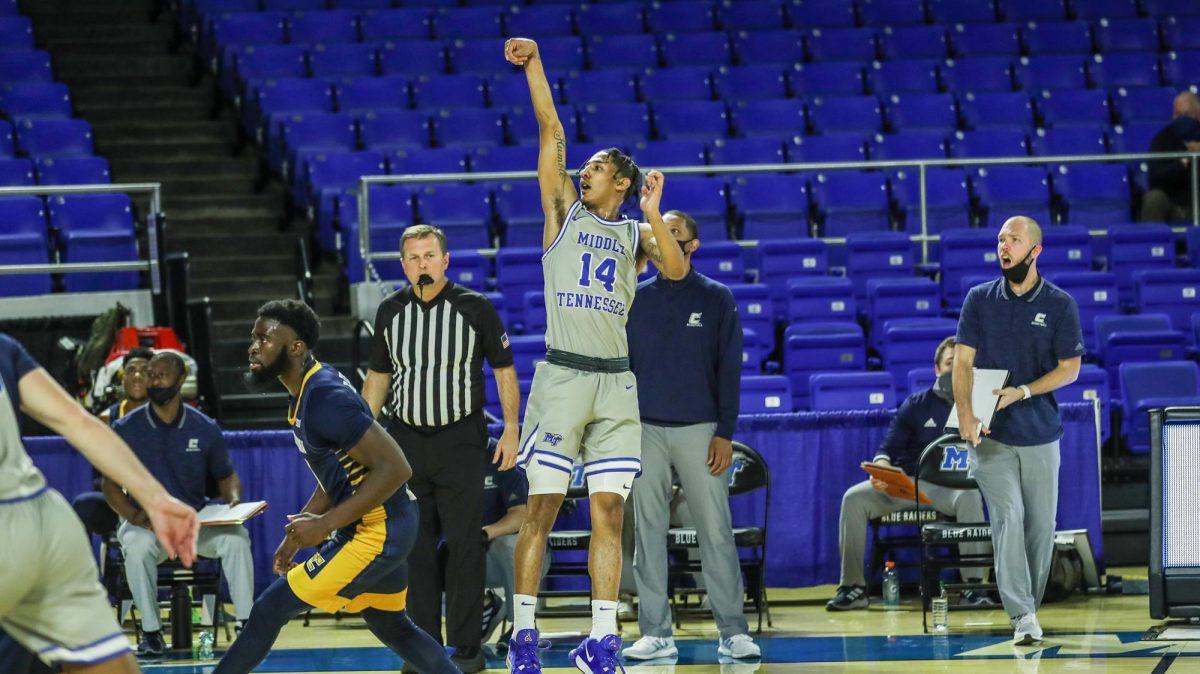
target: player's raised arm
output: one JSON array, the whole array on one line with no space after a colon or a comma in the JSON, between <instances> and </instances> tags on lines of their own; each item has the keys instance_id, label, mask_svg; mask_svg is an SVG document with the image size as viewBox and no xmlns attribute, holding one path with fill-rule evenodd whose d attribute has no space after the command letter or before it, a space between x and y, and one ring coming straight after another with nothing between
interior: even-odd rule
<instances>
[{"instance_id":1,"label":"player's raised arm","mask_svg":"<svg viewBox=\"0 0 1200 674\"><path fill-rule=\"evenodd\" d=\"M639 247L639 255L649 258L666 278L673 280L680 280L688 273L682 251L664 221L660 212L661 200L665 178L660 171L650 171L645 178L640 197L640 206L647 223L640 224L641 232Z\"/></svg>"},{"instance_id":2,"label":"player's raised arm","mask_svg":"<svg viewBox=\"0 0 1200 674\"><path fill-rule=\"evenodd\" d=\"M545 220L543 239L543 249L548 248L552 245L565 221L568 210L577 198L577 192L566 167L566 142L565 133L554 104L553 95L545 74L536 42L525 38L511 38L505 42L505 56L508 61L524 68L529 86L533 108L539 127L539 144L538 177Z\"/></svg>"}]
</instances>

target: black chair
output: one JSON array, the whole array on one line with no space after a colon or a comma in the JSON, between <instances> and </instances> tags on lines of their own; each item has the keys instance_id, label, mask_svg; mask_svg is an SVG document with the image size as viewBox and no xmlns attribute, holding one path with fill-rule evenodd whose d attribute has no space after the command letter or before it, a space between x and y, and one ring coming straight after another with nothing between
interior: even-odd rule
<instances>
[{"instance_id":1,"label":"black chair","mask_svg":"<svg viewBox=\"0 0 1200 674\"><path fill-rule=\"evenodd\" d=\"M928 632L927 615L931 600L938 592L939 578L944 568L994 568L994 555L972 555L952 554L945 557L939 553L950 545L956 547L962 543L991 543L991 525L986 522L961 522L939 521L921 525L921 570L922 619L923 631ZM967 444L958 434L952 433L941 436L928 444L921 453L914 479L918 494L922 482L960 490L978 490L978 486L970 471ZM947 591L984 590L996 590L995 583L970 583L965 581L961 583L945 584Z\"/></svg>"},{"instance_id":2,"label":"black chair","mask_svg":"<svg viewBox=\"0 0 1200 674\"><path fill-rule=\"evenodd\" d=\"M889 551L902 548L919 548L921 544L919 529L924 524L950 520L946 516L930 506L908 507L901 510L869 520L868 524L872 542L870 557L868 563L867 586L871 593L878 594L882 584L880 579ZM901 527L914 527L902 533L883 536L884 527ZM897 568L908 567L897 562Z\"/></svg>"},{"instance_id":3,"label":"black chair","mask_svg":"<svg viewBox=\"0 0 1200 674\"><path fill-rule=\"evenodd\" d=\"M761 633L764 614L769 626L773 626L767 594L765 571L765 561L768 537L767 532L770 498L770 483L769 470L761 455L745 444L735 441L729 476L729 493L731 497L764 489L764 507L761 526L733 527L735 546L740 550L749 550L749 556L739 556L739 564L744 576L747 597L758 618L757 632ZM703 591L684 587L685 582L694 574L701 572L701 561L689 552L699 549L698 535L694 527L669 528L668 537L668 554L673 554L682 561L670 565L668 573L668 594L677 626L683 613L705 612L686 604L687 596L702 595ZM677 597L682 598L683 602L677 602Z\"/></svg>"}]
</instances>

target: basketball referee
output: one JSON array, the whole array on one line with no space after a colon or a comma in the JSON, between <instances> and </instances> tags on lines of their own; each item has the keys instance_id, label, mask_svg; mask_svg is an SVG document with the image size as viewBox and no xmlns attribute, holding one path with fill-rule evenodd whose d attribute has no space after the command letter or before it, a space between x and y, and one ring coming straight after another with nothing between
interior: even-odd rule
<instances>
[{"instance_id":1,"label":"basketball referee","mask_svg":"<svg viewBox=\"0 0 1200 674\"><path fill-rule=\"evenodd\" d=\"M384 299L376 315L375 332L363 396L377 416L391 394L388 429L409 459L414 474L408 484L420 503L420 524L416 542L409 557L410 575L408 610L415 623L438 640L441 635L441 593L446 595L446 642L455 648L454 663L467 674L483 670L484 660L480 650L481 605L485 572L485 545L481 535L484 481L488 442L482 365L485 357L494 370L504 418L504 430L492 460L504 471L514 466L519 430L519 391L509 341L495 307L482 295L445 278L450 259L443 231L427 224L406 228L400 242L403 270L411 285ZM437 547L444 537L448 555L445 578L439 569Z\"/></svg>"}]
</instances>

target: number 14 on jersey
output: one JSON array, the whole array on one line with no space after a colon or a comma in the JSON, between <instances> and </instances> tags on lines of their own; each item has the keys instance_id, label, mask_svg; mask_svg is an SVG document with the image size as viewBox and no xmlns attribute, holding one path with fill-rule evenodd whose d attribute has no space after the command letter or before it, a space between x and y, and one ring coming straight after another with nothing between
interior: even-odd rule
<instances>
[{"instance_id":1,"label":"number 14 on jersey","mask_svg":"<svg viewBox=\"0 0 1200 674\"><path fill-rule=\"evenodd\" d=\"M617 260L612 257L601 257L593 270L593 253L584 251L581 256L581 274L579 282L580 287L590 287L593 278L601 283L607 292L614 292Z\"/></svg>"}]
</instances>

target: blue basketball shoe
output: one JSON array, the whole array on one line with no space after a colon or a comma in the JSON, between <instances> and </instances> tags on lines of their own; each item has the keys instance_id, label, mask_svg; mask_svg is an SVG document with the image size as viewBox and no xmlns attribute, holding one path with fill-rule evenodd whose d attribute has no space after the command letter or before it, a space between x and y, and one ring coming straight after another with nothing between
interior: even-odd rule
<instances>
[{"instance_id":1,"label":"blue basketball shoe","mask_svg":"<svg viewBox=\"0 0 1200 674\"><path fill-rule=\"evenodd\" d=\"M509 641L509 651L507 657L507 664L512 674L541 674L542 667L538 651L549 646L547 642L540 640L538 629L525 629L517 632Z\"/></svg>"},{"instance_id":2,"label":"blue basketball shoe","mask_svg":"<svg viewBox=\"0 0 1200 674\"><path fill-rule=\"evenodd\" d=\"M619 656L622 643L620 637L614 634L606 636L599 640L588 637L576 648L570 652L570 657L578 669L585 674L614 674L619 671L623 673L625 671L620 661Z\"/></svg>"}]
</instances>

